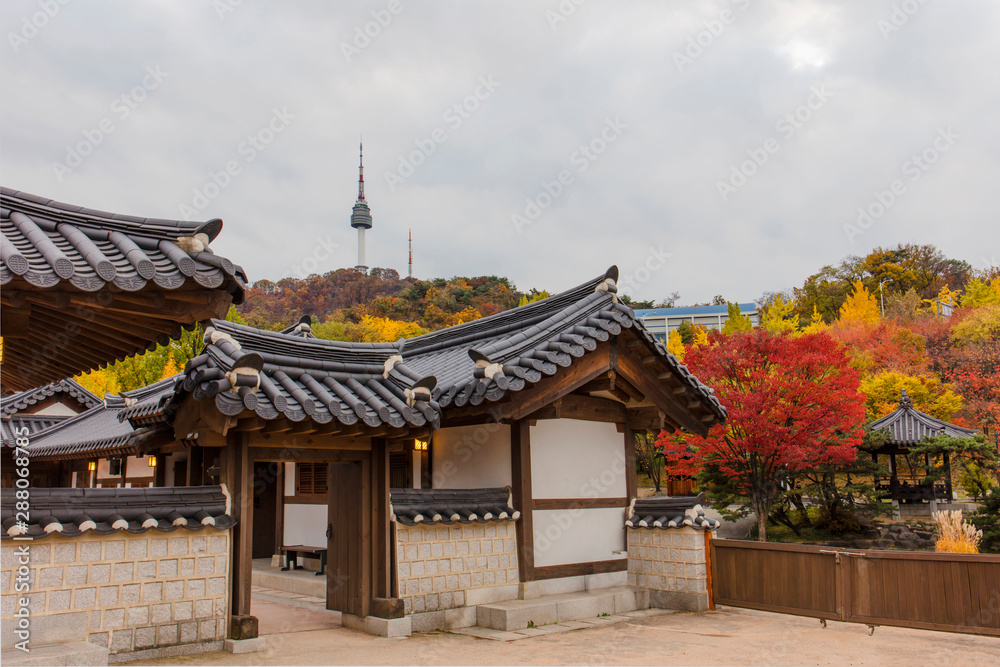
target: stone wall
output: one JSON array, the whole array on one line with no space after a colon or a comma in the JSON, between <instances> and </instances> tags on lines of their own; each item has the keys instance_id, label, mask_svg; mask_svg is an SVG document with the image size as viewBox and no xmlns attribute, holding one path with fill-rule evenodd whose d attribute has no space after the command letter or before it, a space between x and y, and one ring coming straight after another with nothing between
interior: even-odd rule
<instances>
[{"instance_id":1,"label":"stone wall","mask_svg":"<svg viewBox=\"0 0 1000 667\"><path fill-rule=\"evenodd\" d=\"M2 621L4 650L14 645L13 626L18 596L27 596L31 615L31 646L76 641L88 642L108 648L113 659L142 659L219 648L226 635L229 582L229 532L209 527L196 532L181 528L167 534L154 530L136 534L121 532L109 535L84 534L76 537L53 536L32 542L4 541L2 547ZM17 561L16 549L24 544L30 545L30 587L28 592L14 593Z\"/></svg>"},{"instance_id":2,"label":"stone wall","mask_svg":"<svg viewBox=\"0 0 1000 667\"><path fill-rule=\"evenodd\" d=\"M650 602L653 607L694 611L703 611L709 608L709 598L707 576L708 559L706 553L705 531L689 527L674 528L628 528L628 584L650 589Z\"/></svg>"},{"instance_id":3,"label":"stone wall","mask_svg":"<svg viewBox=\"0 0 1000 667\"><path fill-rule=\"evenodd\" d=\"M518 569L514 521L483 523L467 524L415 526L396 525L397 570L399 596L404 602L404 610L407 615L459 608L501 599L517 598Z\"/></svg>"}]
</instances>

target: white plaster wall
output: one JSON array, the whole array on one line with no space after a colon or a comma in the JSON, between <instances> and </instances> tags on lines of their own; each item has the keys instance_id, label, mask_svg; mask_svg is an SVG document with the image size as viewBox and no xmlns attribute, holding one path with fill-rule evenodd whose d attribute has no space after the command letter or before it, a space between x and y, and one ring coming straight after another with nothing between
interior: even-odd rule
<instances>
[{"instance_id":1,"label":"white plaster wall","mask_svg":"<svg viewBox=\"0 0 1000 667\"><path fill-rule=\"evenodd\" d=\"M610 423L563 419L551 420L540 420L530 428L530 441L533 497L537 499L554 498L602 498L627 497L626 466L623 434L618 432L615 424Z\"/></svg>"},{"instance_id":2,"label":"white plaster wall","mask_svg":"<svg viewBox=\"0 0 1000 667\"><path fill-rule=\"evenodd\" d=\"M54 403L32 414L51 416L75 416L79 412L62 403Z\"/></svg>"},{"instance_id":3,"label":"white plaster wall","mask_svg":"<svg viewBox=\"0 0 1000 667\"><path fill-rule=\"evenodd\" d=\"M148 456L137 457L131 456L126 458L127 474L127 478L138 478L151 477L155 475L155 469L148 466Z\"/></svg>"},{"instance_id":4,"label":"white plaster wall","mask_svg":"<svg viewBox=\"0 0 1000 667\"><path fill-rule=\"evenodd\" d=\"M434 433L432 444L433 488L452 489L500 487L511 485L510 436L510 426L502 424L485 424L463 427L445 428Z\"/></svg>"},{"instance_id":5,"label":"white plaster wall","mask_svg":"<svg viewBox=\"0 0 1000 667\"><path fill-rule=\"evenodd\" d=\"M285 462L284 483L284 496L295 496L295 462Z\"/></svg>"},{"instance_id":6,"label":"white plaster wall","mask_svg":"<svg viewBox=\"0 0 1000 667\"><path fill-rule=\"evenodd\" d=\"M326 504L284 504L284 545L301 545L321 547L327 545L326 530L328 519L327 513L328 508Z\"/></svg>"},{"instance_id":7,"label":"white plaster wall","mask_svg":"<svg viewBox=\"0 0 1000 667\"><path fill-rule=\"evenodd\" d=\"M615 554L626 550L625 519L625 508L601 508L597 509L558 510L535 510L533 514L534 560L537 567L628 558L626 553Z\"/></svg>"}]
</instances>

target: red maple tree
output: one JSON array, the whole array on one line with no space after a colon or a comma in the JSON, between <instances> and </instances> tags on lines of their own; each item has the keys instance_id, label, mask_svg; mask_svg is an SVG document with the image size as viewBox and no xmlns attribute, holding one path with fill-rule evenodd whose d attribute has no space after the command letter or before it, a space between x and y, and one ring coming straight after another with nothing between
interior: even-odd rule
<instances>
[{"instance_id":1,"label":"red maple tree","mask_svg":"<svg viewBox=\"0 0 1000 667\"><path fill-rule=\"evenodd\" d=\"M730 487L747 500L757 517L760 541L766 541L766 521L773 504L781 494L788 473L820 465L854 462L863 435L864 395L859 392L859 374L850 364L844 349L824 333L797 336L772 334L760 327L751 331L726 335L712 334L708 344L688 351L685 362L698 378L716 390L716 394L729 413L727 424L714 426L706 437L691 436L681 439L661 433L658 441L674 473L692 475L710 465L727 479Z\"/></svg>"}]
</instances>

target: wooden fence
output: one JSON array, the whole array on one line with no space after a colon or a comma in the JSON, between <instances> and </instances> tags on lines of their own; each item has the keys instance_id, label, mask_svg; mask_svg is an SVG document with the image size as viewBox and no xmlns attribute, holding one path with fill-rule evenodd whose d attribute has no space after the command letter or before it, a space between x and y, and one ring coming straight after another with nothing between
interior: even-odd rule
<instances>
[{"instance_id":1,"label":"wooden fence","mask_svg":"<svg viewBox=\"0 0 1000 667\"><path fill-rule=\"evenodd\" d=\"M717 539L711 541L711 578L714 602L720 604L852 622L1000 636L1000 556L900 551L866 551L807 545L766 543Z\"/></svg>"}]
</instances>

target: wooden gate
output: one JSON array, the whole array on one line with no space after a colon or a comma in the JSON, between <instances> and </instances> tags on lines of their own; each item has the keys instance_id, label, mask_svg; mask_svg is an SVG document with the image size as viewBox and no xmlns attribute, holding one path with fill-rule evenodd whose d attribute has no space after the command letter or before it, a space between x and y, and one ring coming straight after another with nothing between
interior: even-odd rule
<instances>
[{"instance_id":1,"label":"wooden gate","mask_svg":"<svg viewBox=\"0 0 1000 667\"><path fill-rule=\"evenodd\" d=\"M720 604L843 621L1000 636L1000 556L897 551L865 551L806 545L765 543L719 539L711 541L711 578L714 601Z\"/></svg>"},{"instance_id":2,"label":"wooden gate","mask_svg":"<svg viewBox=\"0 0 1000 667\"><path fill-rule=\"evenodd\" d=\"M371 532L366 529L366 521L371 514L371 505L367 481L369 461L365 460L356 462L332 463L328 467L328 514L327 537L328 542L327 579L327 608L363 617L369 615L371 599Z\"/></svg>"}]
</instances>

